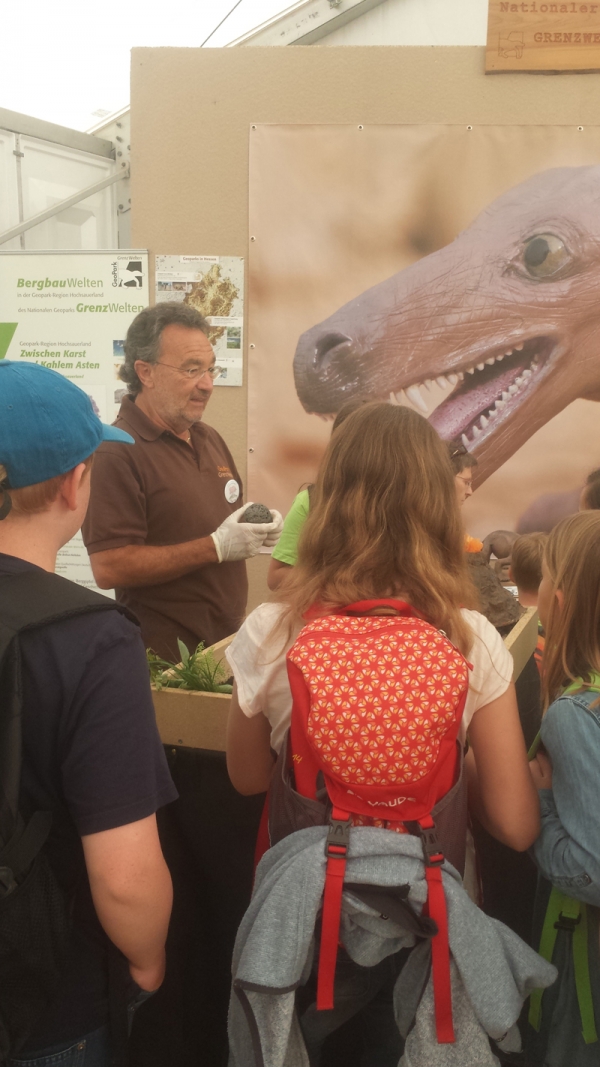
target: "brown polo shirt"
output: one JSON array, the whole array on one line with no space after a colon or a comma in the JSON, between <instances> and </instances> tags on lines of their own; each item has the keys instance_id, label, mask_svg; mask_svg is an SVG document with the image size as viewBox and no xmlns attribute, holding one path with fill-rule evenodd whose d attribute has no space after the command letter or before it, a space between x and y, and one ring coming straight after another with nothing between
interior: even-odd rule
<instances>
[{"instance_id":1,"label":"brown polo shirt","mask_svg":"<svg viewBox=\"0 0 600 1067\"><path fill-rule=\"evenodd\" d=\"M92 471L90 504L83 528L83 539L90 554L133 544L160 546L177 544L210 535L228 515L242 505L242 484L230 453L217 431L201 422L191 428L191 446L168 431L162 431L135 404L131 398L125 396L115 425L127 431L135 439L136 445L106 441L97 450ZM117 600L132 610L140 621L144 643L165 658L179 660L177 637L191 649L203 640L207 646L238 630L248 599L245 561L208 564L179 578L158 585L115 589ZM236 484L240 495L234 500Z\"/></svg>"}]
</instances>

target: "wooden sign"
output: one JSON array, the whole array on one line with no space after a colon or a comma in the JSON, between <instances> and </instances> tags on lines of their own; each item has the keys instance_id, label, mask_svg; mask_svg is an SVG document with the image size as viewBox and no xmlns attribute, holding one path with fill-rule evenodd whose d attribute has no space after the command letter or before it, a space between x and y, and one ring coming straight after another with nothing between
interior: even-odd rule
<instances>
[{"instance_id":1,"label":"wooden sign","mask_svg":"<svg viewBox=\"0 0 600 1067\"><path fill-rule=\"evenodd\" d=\"M488 31L486 54L486 73L500 72L585 71L600 70L600 2L593 3L570 0L563 2L548 2L544 0L489 0Z\"/></svg>"}]
</instances>

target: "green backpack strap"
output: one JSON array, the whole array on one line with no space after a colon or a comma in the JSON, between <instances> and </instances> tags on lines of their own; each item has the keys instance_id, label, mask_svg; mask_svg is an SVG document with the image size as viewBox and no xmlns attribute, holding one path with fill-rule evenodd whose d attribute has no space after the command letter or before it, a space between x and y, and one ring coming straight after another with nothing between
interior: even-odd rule
<instances>
[{"instance_id":1,"label":"green backpack strap","mask_svg":"<svg viewBox=\"0 0 600 1067\"><path fill-rule=\"evenodd\" d=\"M531 762L536 756L540 746L541 742L541 728L536 735L528 751L528 761Z\"/></svg>"},{"instance_id":2,"label":"green backpack strap","mask_svg":"<svg viewBox=\"0 0 600 1067\"><path fill-rule=\"evenodd\" d=\"M553 886L547 906L538 952L547 961L551 963L558 930L557 925L562 906L563 895ZM535 1031L539 1031L541 1026L543 989L535 989L530 996L529 1022Z\"/></svg>"},{"instance_id":3,"label":"green backpack strap","mask_svg":"<svg viewBox=\"0 0 600 1067\"><path fill-rule=\"evenodd\" d=\"M589 968L587 908L585 904L566 895L553 887L549 899L540 941L539 952L544 959L551 963L559 928L572 932L572 946L575 981L584 1042L589 1045L598 1041L594 1012ZM534 1030L539 1031L541 1025L543 989L537 989L531 994L530 1001L529 1021Z\"/></svg>"}]
</instances>

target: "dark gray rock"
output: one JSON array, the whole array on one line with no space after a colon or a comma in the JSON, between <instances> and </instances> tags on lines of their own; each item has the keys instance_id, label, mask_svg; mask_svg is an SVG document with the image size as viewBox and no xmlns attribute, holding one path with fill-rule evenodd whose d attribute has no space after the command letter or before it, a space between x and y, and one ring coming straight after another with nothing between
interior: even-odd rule
<instances>
[{"instance_id":1,"label":"dark gray rock","mask_svg":"<svg viewBox=\"0 0 600 1067\"><path fill-rule=\"evenodd\" d=\"M271 511L264 505L260 503L254 503L247 508L240 518L239 522L256 523L270 523L274 520Z\"/></svg>"}]
</instances>

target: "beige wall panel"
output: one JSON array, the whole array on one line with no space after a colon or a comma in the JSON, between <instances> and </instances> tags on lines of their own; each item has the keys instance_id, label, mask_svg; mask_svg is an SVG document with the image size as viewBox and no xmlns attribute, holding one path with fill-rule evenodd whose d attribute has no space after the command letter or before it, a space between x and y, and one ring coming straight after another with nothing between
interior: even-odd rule
<instances>
[{"instance_id":1,"label":"beige wall panel","mask_svg":"<svg viewBox=\"0 0 600 1067\"><path fill-rule=\"evenodd\" d=\"M248 256L248 136L250 123L353 123L578 124L597 123L600 112L600 74L548 76L504 74L496 78L484 77L485 49L478 47L369 47L325 48L316 46L284 48L194 49L134 49L132 55L132 247L147 247L151 254L208 254ZM246 423L247 389L216 387L206 418L224 436L245 479L247 454ZM266 557L250 561L250 608L266 596Z\"/></svg>"}]
</instances>

